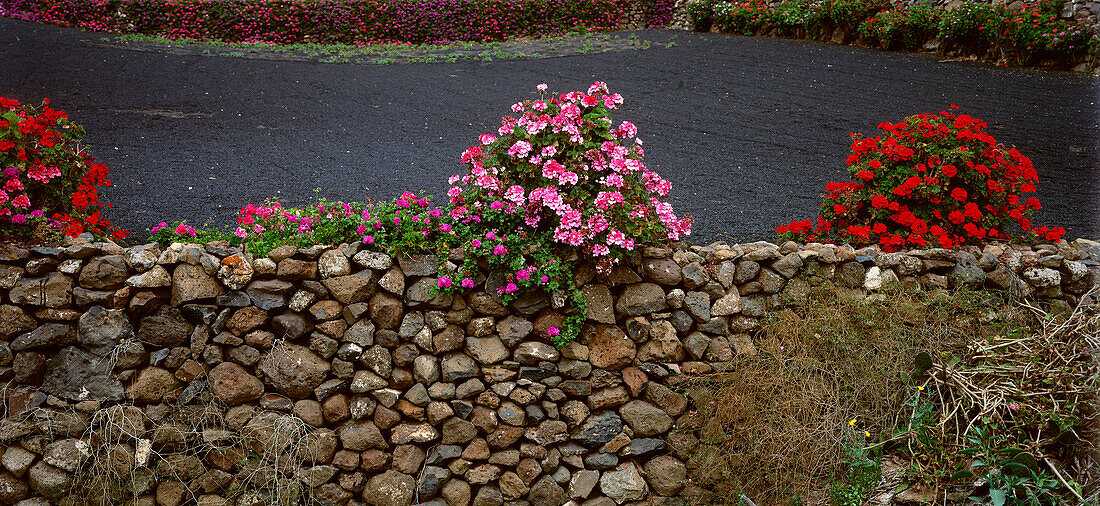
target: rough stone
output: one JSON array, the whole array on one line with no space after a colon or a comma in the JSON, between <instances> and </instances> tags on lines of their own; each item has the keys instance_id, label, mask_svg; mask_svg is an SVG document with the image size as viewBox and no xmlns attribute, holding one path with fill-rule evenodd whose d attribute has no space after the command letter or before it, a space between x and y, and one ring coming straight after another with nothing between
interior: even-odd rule
<instances>
[{"instance_id":1,"label":"rough stone","mask_svg":"<svg viewBox=\"0 0 1100 506\"><path fill-rule=\"evenodd\" d=\"M173 306L178 306L191 301L213 299L225 293L225 289L219 284L215 278L206 273L203 266L187 264L179 264L173 272L173 278L171 302Z\"/></svg>"},{"instance_id":2,"label":"rough stone","mask_svg":"<svg viewBox=\"0 0 1100 506\"><path fill-rule=\"evenodd\" d=\"M711 316L726 316L736 314L741 312L741 299L738 290L731 288L726 294L714 302L710 312Z\"/></svg>"},{"instance_id":3,"label":"rough stone","mask_svg":"<svg viewBox=\"0 0 1100 506\"><path fill-rule=\"evenodd\" d=\"M370 308L369 312L371 320L380 328L385 329L397 329L402 319L404 309L401 301L386 293L378 292L370 300Z\"/></svg>"},{"instance_id":4,"label":"rough stone","mask_svg":"<svg viewBox=\"0 0 1100 506\"><path fill-rule=\"evenodd\" d=\"M58 499L66 493L71 485L72 479L70 475L63 470L50 465L44 461L40 461L28 470L27 479L31 489L45 497L51 499Z\"/></svg>"},{"instance_id":5,"label":"rough stone","mask_svg":"<svg viewBox=\"0 0 1100 506\"><path fill-rule=\"evenodd\" d=\"M222 362L214 367L209 374L210 383L215 397L230 406L239 405L257 399L263 394L264 386L262 382L238 364L230 362Z\"/></svg>"},{"instance_id":6,"label":"rough stone","mask_svg":"<svg viewBox=\"0 0 1100 506\"><path fill-rule=\"evenodd\" d=\"M23 278L18 280L8 293L8 298L11 303L15 304L56 308L67 306L72 301L73 279L58 272L51 272L40 278Z\"/></svg>"},{"instance_id":7,"label":"rough stone","mask_svg":"<svg viewBox=\"0 0 1100 506\"><path fill-rule=\"evenodd\" d=\"M615 318L612 295L607 285L600 284L582 286L582 295L587 304L587 312L586 317L590 320L606 324L615 324Z\"/></svg>"},{"instance_id":8,"label":"rough stone","mask_svg":"<svg viewBox=\"0 0 1100 506\"><path fill-rule=\"evenodd\" d=\"M534 365L540 362L556 362L561 356L560 352L552 346L545 343L533 341L526 341L517 346L514 352L514 356L515 360L524 365Z\"/></svg>"},{"instance_id":9,"label":"rough stone","mask_svg":"<svg viewBox=\"0 0 1100 506\"><path fill-rule=\"evenodd\" d=\"M22 309L16 306L10 305L0 305L0 339L6 340L18 334L35 329L37 325L36 321Z\"/></svg>"},{"instance_id":10,"label":"rough stone","mask_svg":"<svg viewBox=\"0 0 1100 506\"><path fill-rule=\"evenodd\" d=\"M152 315L140 319L137 335L139 341L162 347L174 347L182 345L189 340L193 326L187 322L178 309L170 306L163 306Z\"/></svg>"},{"instance_id":11,"label":"rough stone","mask_svg":"<svg viewBox=\"0 0 1100 506\"><path fill-rule=\"evenodd\" d=\"M124 390L120 381L113 376L108 363L99 357L74 347L66 347L59 351L49 362L42 385L43 391L61 398L77 401L89 400L108 401L121 401L124 397Z\"/></svg>"},{"instance_id":12,"label":"rough stone","mask_svg":"<svg viewBox=\"0 0 1100 506\"><path fill-rule=\"evenodd\" d=\"M138 372L132 384L127 390L127 397L137 403L158 403L167 400L176 394L181 387L179 382L172 373L165 369L158 367L149 367Z\"/></svg>"},{"instance_id":13,"label":"rough stone","mask_svg":"<svg viewBox=\"0 0 1100 506\"><path fill-rule=\"evenodd\" d=\"M417 483L413 477L393 470L388 470L369 479L362 495L363 499L370 504L376 506L407 506L412 503L412 499L417 487Z\"/></svg>"},{"instance_id":14,"label":"rough stone","mask_svg":"<svg viewBox=\"0 0 1100 506\"><path fill-rule=\"evenodd\" d=\"M362 271L356 274L344 276L339 276L323 279L322 283L334 299L343 304L352 304L364 301L371 297L375 280L371 271Z\"/></svg>"},{"instance_id":15,"label":"rough stone","mask_svg":"<svg viewBox=\"0 0 1100 506\"><path fill-rule=\"evenodd\" d=\"M303 399L309 397L313 392L324 380L330 368L330 363L317 355L307 348L295 344L285 343L281 346L274 348L265 353L256 370L263 378L265 382L277 390L295 399Z\"/></svg>"},{"instance_id":16,"label":"rough stone","mask_svg":"<svg viewBox=\"0 0 1100 506\"><path fill-rule=\"evenodd\" d=\"M392 432L391 442L396 445L402 445L410 443L427 443L440 438L440 433L433 427L429 424L402 424L394 428Z\"/></svg>"},{"instance_id":17,"label":"rough stone","mask_svg":"<svg viewBox=\"0 0 1100 506\"><path fill-rule=\"evenodd\" d=\"M585 345L589 348L589 360L594 367L610 370L619 370L631 363L637 354L636 344L617 326L607 325L599 325L594 327L587 328L583 334L586 339Z\"/></svg>"},{"instance_id":18,"label":"rough stone","mask_svg":"<svg viewBox=\"0 0 1100 506\"><path fill-rule=\"evenodd\" d=\"M642 362L677 362L682 360L684 356L684 350L676 331L668 321L661 320L653 323L650 327L649 332L650 339L644 343L638 350L637 359Z\"/></svg>"},{"instance_id":19,"label":"rough stone","mask_svg":"<svg viewBox=\"0 0 1100 506\"><path fill-rule=\"evenodd\" d=\"M509 355L509 350L504 345L500 338L495 336L481 338L479 337L467 337L465 351L481 364L492 364L505 360Z\"/></svg>"},{"instance_id":20,"label":"rough stone","mask_svg":"<svg viewBox=\"0 0 1100 506\"><path fill-rule=\"evenodd\" d=\"M78 327L78 337L81 344L92 353L99 355L104 355L122 341L133 337L133 328L124 311L117 309L105 309L100 306L93 306L80 317Z\"/></svg>"},{"instance_id":21,"label":"rough stone","mask_svg":"<svg viewBox=\"0 0 1100 506\"><path fill-rule=\"evenodd\" d=\"M632 400L619 408L619 413L624 421L633 429L635 436L641 437L658 435L668 431L671 427L673 421L671 417L658 407L641 400Z\"/></svg>"},{"instance_id":22,"label":"rough stone","mask_svg":"<svg viewBox=\"0 0 1100 506\"><path fill-rule=\"evenodd\" d=\"M104 290L121 288L128 276L128 267L122 255L109 255L92 259L81 269L79 277L79 285L89 289Z\"/></svg>"},{"instance_id":23,"label":"rough stone","mask_svg":"<svg viewBox=\"0 0 1100 506\"><path fill-rule=\"evenodd\" d=\"M71 345L76 343L76 332L73 326L64 324L54 323L49 323L39 326L31 331L18 336L10 343L11 350L17 352L39 348Z\"/></svg>"},{"instance_id":24,"label":"rough stone","mask_svg":"<svg viewBox=\"0 0 1100 506\"><path fill-rule=\"evenodd\" d=\"M682 278L680 266L670 258L663 258L659 259L647 259L642 265L645 276L649 280L662 285L673 286L679 284L683 278Z\"/></svg>"},{"instance_id":25,"label":"rough stone","mask_svg":"<svg viewBox=\"0 0 1100 506\"><path fill-rule=\"evenodd\" d=\"M616 302L616 311L631 316L647 314L663 310L667 307L665 293L659 285L652 283L640 283L627 286Z\"/></svg>"},{"instance_id":26,"label":"rough stone","mask_svg":"<svg viewBox=\"0 0 1100 506\"><path fill-rule=\"evenodd\" d=\"M586 447L596 448L610 441L622 430L623 424L619 414L612 410L602 412L592 415L583 423L571 432L571 439Z\"/></svg>"},{"instance_id":27,"label":"rough stone","mask_svg":"<svg viewBox=\"0 0 1100 506\"><path fill-rule=\"evenodd\" d=\"M638 501L646 498L648 491L648 486L632 462L628 462L618 466L615 470L604 472L600 479L600 488L601 492L619 504L629 501Z\"/></svg>"},{"instance_id":28,"label":"rough stone","mask_svg":"<svg viewBox=\"0 0 1100 506\"><path fill-rule=\"evenodd\" d=\"M559 484L549 477L543 477L532 486L528 496L532 506L539 506L558 505L564 503L569 498L565 491Z\"/></svg>"}]
</instances>

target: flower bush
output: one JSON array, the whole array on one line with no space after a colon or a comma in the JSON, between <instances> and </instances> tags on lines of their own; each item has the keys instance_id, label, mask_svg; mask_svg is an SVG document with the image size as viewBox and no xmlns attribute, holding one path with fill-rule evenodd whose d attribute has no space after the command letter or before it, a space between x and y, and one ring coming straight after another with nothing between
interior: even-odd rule
<instances>
[{"instance_id":1,"label":"flower bush","mask_svg":"<svg viewBox=\"0 0 1100 506\"><path fill-rule=\"evenodd\" d=\"M779 34L790 36L802 34L807 30L816 26L821 22L822 12L809 0L786 0L778 5L771 14L770 21L777 29Z\"/></svg>"},{"instance_id":2,"label":"flower bush","mask_svg":"<svg viewBox=\"0 0 1100 506\"><path fill-rule=\"evenodd\" d=\"M92 30L148 34L174 39L214 39L231 42L354 44L392 43L443 43L457 41L488 41L522 37L538 37L580 32L618 29L633 0L129 0L10 0L0 4L0 15ZM634 0L641 3L649 26L663 26L671 20L672 0Z\"/></svg>"},{"instance_id":3,"label":"flower bush","mask_svg":"<svg viewBox=\"0 0 1100 506\"><path fill-rule=\"evenodd\" d=\"M857 245L881 244L886 251L894 251L908 246L923 247L931 245L947 248L980 242L987 239L1007 239L1014 226L1043 240L1058 241L1065 232L1061 227L1033 227L1028 216L1042 206L1038 199L1024 195L1036 191L1037 174L1030 160L1015 149L1002 147L985 130L985 122L967 115L943 112L906 117L900 123L880 123L881 135L866 138L853 134L852 152L846 160L853 181L828 183L816 225L809 219L777 227L780 238L808 241L846 242Z\"/></svg>"},{"instance_id":4,"label":"flower bush","mask_svg":"<svg viewBox=\"0 0 1100 506\"><path fill-rule=\"evenodd\" d=\"M713 6L711 0L695 0L688 3L686 7L687 12L696 30L703 31L709 31L712 25L713 19Z\"/></svg>"},{"instance_id":5,"label":"flower bush","mask_svg":"<svg viewBox=\"0 0 1100 506\"><path fill-rule=\"evenodd\" d=\"M999 28L1003 20L1003 9L993 4L977 2L965 2L949 10L945 10L941 16L938 32L939 38L943 43L959 47L968 48L977 53L984 53L991 50L997 42L1000 32Z\"/></svg>"},{"instance_id":6,"label":"flower bush","mask_svg":"<svg viewBox=\"0 0 1100 506\"><path fill-rule=\"evenodd\" d=\"M747 35L752 35L766 25L769 20L769 10L765 0L747 0L735 2L718 2L713 7L713 24L722 31Z\"/></svg>"},{"instance_id":7,"label":"flower bush","mask_svg":"<svg viewBox=\"0 0 1100 506\"><path fill-rule=\"evenodd\" d=\"M108 168L82 150L79 141L84 135L83 128L69 120L67 114L49 107L49 99L39 108L21 104L16 100L0 97L0 210L0 238L26 240L35 237L42 239L43 232L50 230L74 237L88 231L98 238L124 238L127 232L114 229L101 210L110 206L100 201L97 189L112 184L107 177Z\"/></svg>"},{"instance_id":8,"label":"flower bush","mask_svg":"<svg viewBox=\"0 0 1100 506\"><path fill-rule=\"evenodd\" d=\"M922 4L903 7L892 10L884 10L862 22L859 27L859 32L865 39L875 41L881 48L894 50L899 49L912 50L921 49L925 42L935 38L938 33L942 12L940 8Z\"/></svg>"},{"instance_id":9,"label":"flower bush","mask_svg":"<svg viewBox=\"0 0 1100 506\"><path fill-rule=\"evenodd\" d=\"M627 121L615 125L609 114L623 103L621 95L610 93L604 83L595 82L585 92L575 91L558 95L546 93L546 85L539 85L540 97L512 105L513 116L505 116L496 134L486 133L461 156L469 172L450 177L450 216L466 227L466 260L459 272L470 274L481 261L491 269L506 271L498 292L508 301L531 289L572 294L579 305L584 303L571 279L577 253L594 261L599 272L607 273L640 244L676 240L690 233L691 219L677 217L665 199L672 185L643 164L644 151L635 126ZM585 314L578 309L570 319L558 342L566 342L575 335Z\"/></svg>"}]
</instances>

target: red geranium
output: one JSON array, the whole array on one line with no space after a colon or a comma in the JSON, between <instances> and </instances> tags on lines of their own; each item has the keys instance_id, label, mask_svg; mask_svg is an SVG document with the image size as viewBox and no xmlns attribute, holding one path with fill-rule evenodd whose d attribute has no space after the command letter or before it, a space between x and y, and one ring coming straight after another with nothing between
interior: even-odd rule
<instances>
[{"instance_id":1,"label":"red geranium","mask_svg":"<svg viewBox=\"0 0 1100 506\"><path fill-rule=\"evenodd\" d=\"M985 130L986 122L970 116L942 113L911 116L898 123L880 123L881 135L865 138L853 133L852 151L847 160L852 182L827 184L817 227L790 224L777 229L786 239L846 242L857 245L880 244L889 252L909 244L923 246L931 242L943 247L952 247L993 238L1008 239L1004 231L1013 220L1025 231L1049 241L1059 240L1065 231L1059 227L1033 229L1027 215L1042 206L1034 197L1021 198L1021 194L1034 192L1037 174L1030 160L1015 149L1003 149Z\"/></svg>"}]
</instances>

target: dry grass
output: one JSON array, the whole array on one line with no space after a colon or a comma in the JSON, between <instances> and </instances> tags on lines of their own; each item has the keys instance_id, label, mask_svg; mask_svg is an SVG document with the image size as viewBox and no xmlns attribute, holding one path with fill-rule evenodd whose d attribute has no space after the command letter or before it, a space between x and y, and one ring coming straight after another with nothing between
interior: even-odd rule
<instances>
[{"instance_id":1,"label":"dry grass","mask_svg":"<svg viewBox=\"0 0 1100 506\"><path fill-rule=\"evenodd\" d=\"M950 390L947 385L929 384L927 370L934 358L938 367L973 355L973 343L995 342L994 336L1042 323L1031 310L982 292L916 292L898 288L870 302L846 300L827 290L815 290L806 305L772 314L755 340L760 355L740 358L731 371L696 378L682 385L698 408L678 425L702 441L688 464L693 483L703 489L696 502L703 504L737 504L742 493L758 504L863 502L859 499L878 483L877 455L898 451L921 457L921 449L907 451L917 396ZM909 476L917 482L944 470L931 467L953 465L934 455L926 476ZM956 413L972 413L970 407L956 407ZM938 407L952 406L945 400Z\"/></svg>"}]
</instances>

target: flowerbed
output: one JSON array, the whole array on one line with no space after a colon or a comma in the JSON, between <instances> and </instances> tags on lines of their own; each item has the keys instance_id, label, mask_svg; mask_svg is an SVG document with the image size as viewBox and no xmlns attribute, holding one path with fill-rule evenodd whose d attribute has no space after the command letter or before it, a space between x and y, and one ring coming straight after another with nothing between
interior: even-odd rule
<instances>
[{"instance_id":1,"label":"flowerbed","mask_svg":"<svg viewBox=\"0 0 1100 506\"><path fill-rule=\"evenodd\" d=\"M757 0L726 2L700 0L689 4L688 9L697 29L707 29L713 26L722 31L743 34L773 34L849 42L889 49L919 50L925 47L938 47L940 51L974 55L1014 65L1039 65L1067 68L1084 63L1096 68L1100 44L1100 29L1095 21L1061 19L1061 2L1045 0L1013 10L1002 5L968 1L953 7L923 5L905 6L866 0L826 0L817 4L802 0L787 0L772 8Z\"/></svg>"},{"instance_id":2,"label":"flowerbed","mask_svg":"<svg viewBox=\"0 0 1100 506\"><path fill-rule=\"evenodd\" d=\"M97 188L111 186L106 165L95 162L93 157L84 151L78 141L85 135L82 127L70 121L66 113L50 108L48 98L39 109L11 99L0 97L0 203L0 239L28 240L32 238L42 240L49 229L74 237L86 231L100 237L109 236L118 239L125 237L126 231L114 229L102 211L111 205L99 200Z\"/></svg>"},{"instance_id":3,"label":"flowerbed","mask_svg":"<svg viewBox=\"0 0 1100 506\"><path fill-rule=\"evenodd\" d=\"M568 33L619 29L633 3L639 4L649 26L663 26L671 20L672 0L501 0L276 0L184 0L67 0L58 2L46 0L12 0L0 9L2 16L100 31L149 34L168 38L215 39L227 42L256 42L285 44L305 42L330 44L417 43L442 43L456 41L483 41L563 35Z\"/></svg>"}]
</instances>

